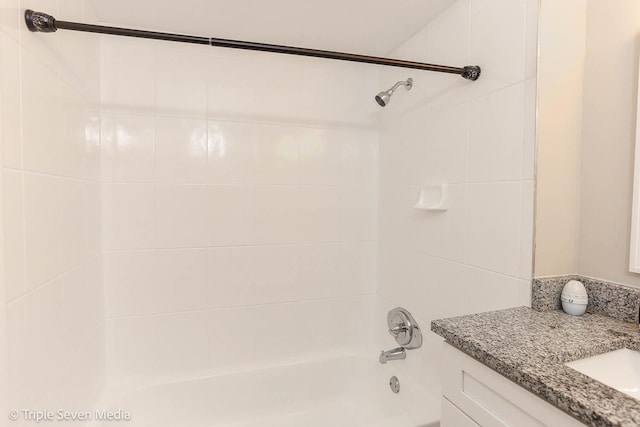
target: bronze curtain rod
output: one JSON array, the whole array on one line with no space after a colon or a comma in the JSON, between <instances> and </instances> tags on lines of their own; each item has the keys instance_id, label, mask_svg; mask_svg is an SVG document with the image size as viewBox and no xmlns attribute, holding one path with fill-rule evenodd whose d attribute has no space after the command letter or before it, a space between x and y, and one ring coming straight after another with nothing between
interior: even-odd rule
<instances>
[{"instance_id":1,"label":"bronze curtain rod","mask_svg":"<svg viewBox=\"0 0 640 427\"><path fill-rule=\"evenodd\" d=\"M141 30L62 21L57 20L52 16L42 12L36 12L32 10L25 10L25 17L26 25L31 32L56 33L57 29L141 38L159 40L206 45L212 46L304 56L347 61L414 69L453 74L457 74L466 79L474 81L478 79L481 73L480 67L473 65L461 67L454 67L401 60L354 54L279 45L224 39Z\"/></svg>"}]
</instances>

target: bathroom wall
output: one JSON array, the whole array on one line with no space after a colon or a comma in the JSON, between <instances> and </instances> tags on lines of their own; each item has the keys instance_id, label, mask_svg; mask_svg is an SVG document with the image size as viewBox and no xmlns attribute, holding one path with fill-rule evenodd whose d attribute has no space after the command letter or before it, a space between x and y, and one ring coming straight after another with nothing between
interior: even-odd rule
<instances>
[{"instance_id":1,"label":"bathroom wall","mask_svg":"<svg viewBox=\"0 0 640 427\"><path fill-rule=\"evenodd\" d=\"M366 65L139 40L106 37L102 39L102 162L105 265L109 378L114 382L234 369L248 364L285 362L317 354L371 345L371 323L376 276L378 134L375 127L378 111L372 96L379 91L377 69Z\"/></svg>"},{"instance_id":2,"label":"bathroom wall","mask_svg":"<svg viewBox=\"0 0 640 427\"><path fill-rule=\"evenodd\" d=\"M581 189L581 225L578 273L640 287L640 275L629 272L629 244L632 195L633 163L634 159L638 70L640 43L638 36L640 29L640 4L631 0L607 2L587 1L587 22L583 122Z\"/></svg>"},{"instance_id":3,"label":"bathroom wall","mask_svg":"<svg viewBox=\"0 0 640 427\"><path fill-rule=\"evenodd\" d=\"M578 274L640 287L640 276L629 272L629 250L635 140L638 64L640 44L637 34L640 29L640 5L631 0L624 0L608 3L578 0L565 4L542 2L540 69L538 196L536 242L536 276ZM562 58L556 57L562 47L575 42L584 48L584 57L566 55ZM577 224L577 239L573 249L565 238L574 233ZM563 119L560 125L542 118L553 116ZM574 127L580 122L579 147L575 146L578 135ZM572 213L577 199L579 214ZM561 101L563 114L557 113ZM575 173L575 164L579 165L577 179Z\"/></svg>"},{"instance_id":4,"label":"bathroom wall","mask_svg":"<svg viewBox=\"0 0 640 427\"><path fill-rule=\"evenodd\" d=\"M6 310L8 353L8 378L8 407L16 409L42 408L91 409L103 386L105 373L100 223L99 107L98 39L90 36L59 34L55 37L31 34L23 27L22 9L31 7L67 17L71 20L95 20L90 6L81 0L47 1L0 1L0 118L1 126L3 266L2 312Z\"/></svg>"},{"instance_id":5,"label":"bathroom wall","mask_svg":"<svg viewBox=\"0 0 640 427\"><path fill-rule=\"evenodd\" d=\"M538 88L538 139L540 143L537 150L536 239L535 276L561 275L578 272L579 248L580 240L581 142L583 134L583 95L587 13L587 0L553 1L542 2L540 13Z\"/></svg>"},{"instance_id":6,"label":"bathroom wall","mask_svg":"<svg viewBox=\"0 0 640 427\"><path fill-rule=\"evenodd\" d=\"M456 76L410 71L383 71L381 81L383 87L401 78L414 77L414 87L411 92L398 91L385 111L380 140L379 296L376 318L379 347L387 350L396 343L386 332L386 312L394 306L404 306L415 315L424 333L425 343L421 349L409 351L405 361L386 365L384 369L405 377L417 377L436 402L432 410L438 412L440 340L428 331L431 319L528 304L532 276L535 124L537 0L497 0L489 2L461 0L444 12L420 32L397 48L392 55L403 58L456 65L479 64L484 72L478 82L468 82ZM449 209L445 212L414 210L422 186L447 184Z\"/></svg>"}]
</instances>

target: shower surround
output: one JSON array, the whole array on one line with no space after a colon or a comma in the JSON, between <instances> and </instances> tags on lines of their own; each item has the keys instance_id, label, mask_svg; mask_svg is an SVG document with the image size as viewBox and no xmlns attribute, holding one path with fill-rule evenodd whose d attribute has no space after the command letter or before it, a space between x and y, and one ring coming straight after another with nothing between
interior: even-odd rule
<instances>
[{"instance_id":1,"label":"shower surround","mask_svg":"<svg viewBox=\"0 0 640 427\"><path fill-rule=\"evenodd\" d=\"M29 32L20 20L20 1L2 1L0 6L0 110L2 182L2 300L6 300L6 329L7 345L0 350L6 354L8 375L0 374L7 401L0 401L1 421L7 421L8 408L15 410L49 407L84 408L94 405L105 385L105 350L100 203L100 106L99 40L95 37L76 38L70 33L46 40ZM96 20L95 14L80 1L40 2L73 19Z\"/></svg>"},{"instance_id":2,"label":"shower surround","mask_svg":"<svg viewBox=\"0 0 640 427\"><path fill-rule=\"evenodd\" d=\"M430 62L479 64L483 71L481 79L471 84L434 73L415 80L413 89L385 108L380 127L378 271L376 326L378 348L387 348L395 342L386 332L386 311L395 306L403 306L414 315L423 331L429 331L430 322L435 319L529 304L532 273L536 83L537 0L459 1L430 22L426 28L394 50L391 56L411 59L428 57ZM423 348L408 352L406 363L399 364L396 375L401 378L418 376L432 400L440 396L440 337L426 332ZM413 210L423 185L448 184L448 212ZM386 84L407 77L403 70L383 69L381 75Z\"/></svg>"},{"instance_id":3,"label":"shower surround","mask_svg":"<svg viewBox=\"0 0 640 427\"><path fill-rule=\"evenodd\" d=\"M377 191L378 136L374 127L376 106L370 100L379 80L375 67L261 53L197 47L163 42L106 38L102 39L102 123L103 207L107 309L107 357L110 381L224 370L258 363L295 361L312 354L361 349L371 343L371 326L376 279Z\"/></svg>"},{"instance_id":4,"label":"shower surround","mask_svg":"<svg viewBox=\"0 0 640 427\"><path fill-rule=\"evenodd\" d=\"M297 396L283 394L260 414L229 407L225 421L209 414L189 425L236 425L280 411L352 413L351 425L375 425L366 415L393 398L411 399L405 419L379 409L375 417L409 427L438 421L437 338L426 333L423 348L407 352L407 360L378 365L378 352L393 342L386 332L386 311L399 304L414 312L424 332L430 319L528 303L532 250L534 113L535 109L535 28L538 3L532 0L459 0L389 56L422 62L481 65L484 75L475 83L455 76L299 57L74 33L32 34L24 29L16 2L0 2L0 25L4 292L8 346L9 396L0 408L46 407L85 410L128 402L141 408L160 394L170 400L181 393L224 401L224 396L204 393L229 381L243 385L258 400L273 394L270 378L290 378L281 385ZM89 0L32 1L19 6L44 10L69 21L96 22ZM449 183L450 207L444 214L413 211L421 185ZM406 77L414 78L414 87L382 110L374 101L375 93ZM397 375L404 387L397 397L387 388L390 375ZM363 395L366 384L380 389Z\"/></svg>"}]
</instances>

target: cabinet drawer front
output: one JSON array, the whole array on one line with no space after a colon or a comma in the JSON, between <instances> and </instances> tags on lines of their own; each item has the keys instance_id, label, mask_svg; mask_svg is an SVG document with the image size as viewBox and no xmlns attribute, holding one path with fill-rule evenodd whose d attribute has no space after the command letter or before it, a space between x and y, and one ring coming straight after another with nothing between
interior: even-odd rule
<instances>
[{"instance_id":1,"label":"cabinet drawer front","mask_svg":"<svg viewBox=\"0 0 640 427\"><path fill-rule=\"evenodd\" d=\"M462 386L460 390L461 395L469 399L482 408L489 412L491 422L483 425L535 427L545 427L545 425L512 402L492 389L490 384L476 377L466 369L462 369Z\"/></svg>"}]
</instances>

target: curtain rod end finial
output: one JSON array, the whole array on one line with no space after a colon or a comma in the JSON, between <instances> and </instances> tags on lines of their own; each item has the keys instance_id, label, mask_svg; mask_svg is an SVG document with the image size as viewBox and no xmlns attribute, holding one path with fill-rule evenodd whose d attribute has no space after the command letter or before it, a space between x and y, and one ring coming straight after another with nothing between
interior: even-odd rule
<instances>
[{"instance_id":1,"label":"curtain rod end finial","mask_svg":"<svg viewBox=\"0 0 640 427\"><path fill-rule=\"evenodd\" d=\"M36 12L29 9L25 11L25 21L28 29L32 32L42 32L49 33L57 31L57 28L55 23L55 19L53 16L40 12Z\"/></svg>"},{"instance_id":2,"label":"curtain rod end finial","mask_svg":"<svg viewBox=\"0 0 640 427\"><path fill-rule=\"evenodd\" d=\"M462 77L468 80L475 81L480 77L481 73L481 68L478 66L466 66L464 67L463 68Z\"/></svg>"}]
</instances>

